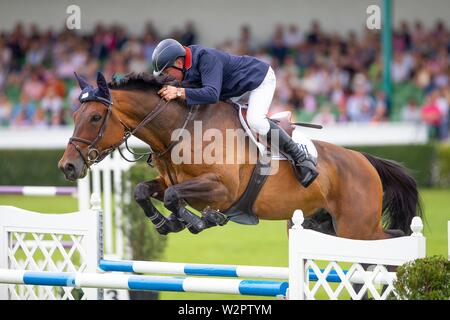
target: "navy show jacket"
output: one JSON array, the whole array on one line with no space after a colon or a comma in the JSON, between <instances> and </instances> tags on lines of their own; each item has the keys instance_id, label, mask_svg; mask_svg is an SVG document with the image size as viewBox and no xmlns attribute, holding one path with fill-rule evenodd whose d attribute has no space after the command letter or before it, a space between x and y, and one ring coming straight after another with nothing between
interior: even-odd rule
<instances>
[{"instance_id":1,"label":"navy show jacket","mask_svg":"<svg viewBox=\"0 0 450 320\"><path fill-rule=\"evenodd\" d=\"M185 65L186 71L183 78L182 85L196 85L200 88L185 88L186 101L188 105L203 104L211 104L234 97L240 96L246 92L253 90L261 84L265 77L269 68L268 64L254 57L244 55L240 56L234 55L211 48L207 48L199 45L192 45L186 48L186 60Z\"/></svg>"}]
</instances>

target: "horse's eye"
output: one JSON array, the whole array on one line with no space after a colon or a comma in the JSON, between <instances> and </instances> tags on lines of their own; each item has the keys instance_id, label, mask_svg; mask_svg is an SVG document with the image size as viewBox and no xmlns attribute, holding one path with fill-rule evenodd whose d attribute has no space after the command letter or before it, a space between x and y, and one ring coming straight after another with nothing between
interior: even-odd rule
<instances>
[{"instance_id":1,"label":"horse's eye","mask_svg":"<svg viewBox=\"0 0 450 320\"><path fill-rule=\"evenodd\" d=\"M102 117L99 115L93 115L91 119L91 122L96 122L100 121Z\"/></svg>"}]
</instances>

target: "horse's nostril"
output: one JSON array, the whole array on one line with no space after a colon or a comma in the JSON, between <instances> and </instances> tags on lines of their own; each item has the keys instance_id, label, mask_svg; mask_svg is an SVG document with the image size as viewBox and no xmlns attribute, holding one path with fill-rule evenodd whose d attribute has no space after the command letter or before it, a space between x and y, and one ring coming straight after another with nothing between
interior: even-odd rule
<instances>
[{"instance_id":1,"label":"horse's nostril","mask_svg":"<svg viewBox=\"0 0 450 320\"><path fill-rule=\"evenodd\" d=\"M71 173L75 171L75 166L73 164L69 163L67 163L65 167L65 171L69 173L69 172Z\"/></svg>"}]
</instances>

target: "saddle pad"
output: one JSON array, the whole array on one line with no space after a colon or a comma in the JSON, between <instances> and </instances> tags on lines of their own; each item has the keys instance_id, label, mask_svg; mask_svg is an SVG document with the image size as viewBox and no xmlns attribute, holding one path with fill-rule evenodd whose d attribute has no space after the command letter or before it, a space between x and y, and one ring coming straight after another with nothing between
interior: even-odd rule
<instances>
[{"instance_id":1,"label":"saddle pad","mask_svg":"<svg viewBox=\"0 0 450 320\"><path fill-rule=\"evenodd\" d=\"M297 143L302 149L306 151L310 158L317 164L318 153L316 148L312 141L302 132L297 125L293 132L292 137L293 141ZM252 142L256 145L261 155L265 155L266 148L263 144L258 142L253 131L249 127L243 115L242 110L248 108L240 104L236 104L239 106L239 118L242 126ZM284 155L280 154L279 156L272 156L272 160L288 160ZM277 114L275 114L270 118L277 118Z\"/></svg>"}]
</instances>

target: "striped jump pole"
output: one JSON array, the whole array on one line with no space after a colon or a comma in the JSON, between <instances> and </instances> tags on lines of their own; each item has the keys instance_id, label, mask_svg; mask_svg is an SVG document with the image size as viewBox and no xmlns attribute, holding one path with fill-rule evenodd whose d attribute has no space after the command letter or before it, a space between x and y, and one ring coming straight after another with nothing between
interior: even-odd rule
<instances>
[{"instance_id":1,"label":"striped jump pole","mask_svg":"<svg viewBox=\"0 0 450 320\"><path fill-rule=\"evenodd\" d=\"M53 272L41 272L17 270L0 269L0 283L15 284L70 287L83 288L102 288L136 290L188 292L232 294L258 296L281 296L285 297L288 286L287 282L255 280L223 279L203 278L185 277L187 278L160 276L146 276L115 274L87 273Z\"/></svg>"},{"instance_id":2,"label":"striped jump pole","mask_svg":"<svg viewBox=\"0 0 450 320\"><path fill-rule=\"evenodd\" d=\"M43 186L0 186L0 194L20 195L29 196L46 196L69 195L77 195L77 187L65 187Z\"/></svg>"},{"instance_id":3,"label":"striped jump pole","mask_svg":"<svg viewBox=\"0 0 450 320\"><path fill-rule=\"evenodd\" d=\"M239 265L225 265L203 264L176 263L166 262L134 261L126 260L100 260L99 266L101 270L106 271L166 274L176 275L199 276L234 277L259 278L289 280L289 269L284 267L249 266ZM335 270L331 270L327 276L327 282L341 282L340 277ZM308 269L310 281L317 281L318 277L312 269ZM346 274L346 269L343 274Z\"/></svg>"}]
</instances>

